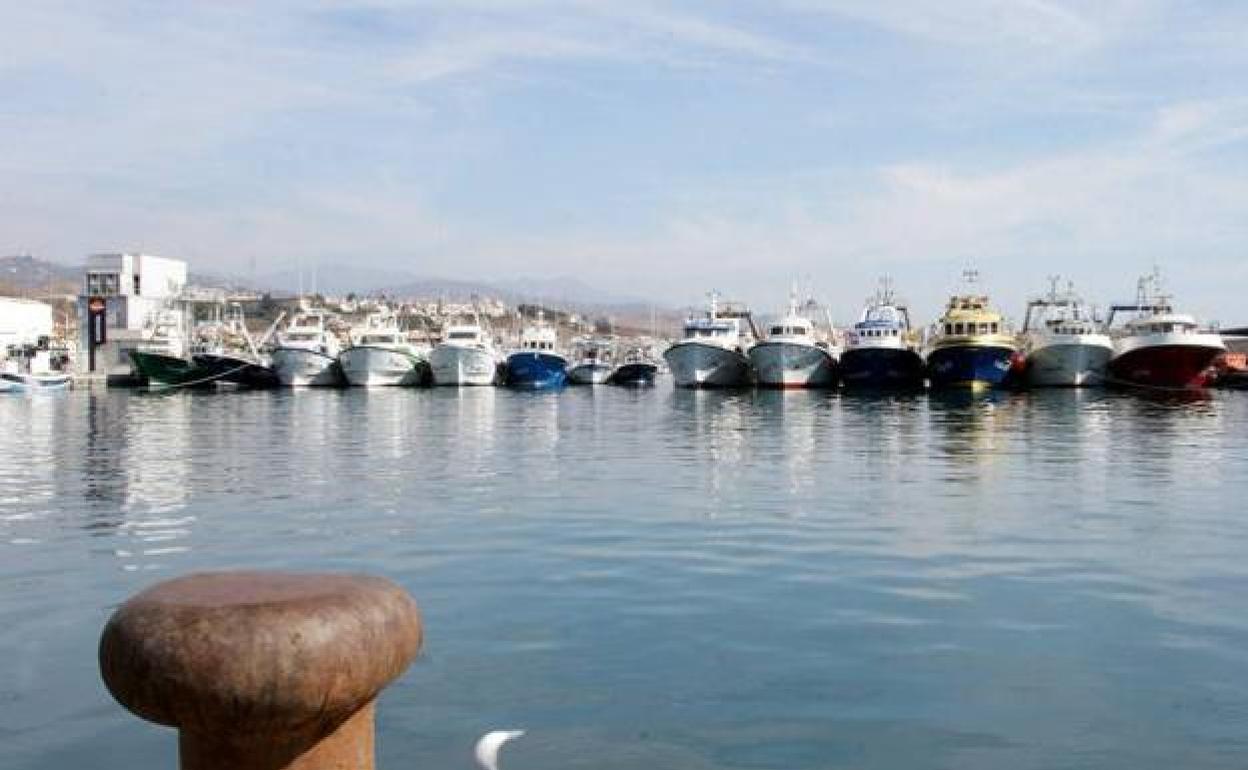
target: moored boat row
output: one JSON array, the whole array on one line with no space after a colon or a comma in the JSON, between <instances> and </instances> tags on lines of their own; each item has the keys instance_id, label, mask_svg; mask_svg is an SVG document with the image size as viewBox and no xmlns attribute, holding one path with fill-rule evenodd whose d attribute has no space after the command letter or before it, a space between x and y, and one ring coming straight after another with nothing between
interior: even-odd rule
<instances>
[{"instance_id":1,"label":"moored boat row","mask_svg":"<svg viewBox=\"0 0 1248 770\"><path fill-rule=\"evenodd\" d=\"M831 343L833 332L817 333L813 319L800 313L794 296L787 313L760 339L748 310L736 305L726 313L714 293L705 314L688 318L683 338L664 353L678 387L777 387L877 389L1123 386L1168 389L1200 388L1210 383L1214 364L1227 349L1217 332L1200 326L1190 315L1175 312L1168 297L1160 293L1156 274L1141 279L1135 303L1113 306L1109 318L1102 322L1071 289L1059 293L1055 279L1049 295L1029 302L1023 332L1016 335L1005 317L978 288L978 274L969 270L964 276L967 286L950 298L941 317L921 337L912 329L907 308L896 300L887 281L867 305L840 347ZM1112 325L1118 313L1133 315L1120 328Z\"/></svg>"},{"instance_id":2,"label":"moored boat row","mask_svg":"<svg viewBox=\"0 0 1248 770\"><path fill-rule=\"evenodd\" d=\"M939 319L921 332L912 325L909 310L885 281L849 329L839 331L819 304L791 292L786 310L761 328L748 308L711 293L706 309L685 319L682 338L668 347L662 356L677 388L775 387L874 390L1125 385L1164 389L1204 387L1226 347L1217 331L1201 327L1191 316L1176 312L1152 275L1141 279L1135 302L1113 306L1105 321L1069 287L1061 291L1055 278L1047 295L1029 301L1020 334L978 285L978 274L968 270L964 287L951 295ZM661 366L638 348L617 356L619 343L609 336L584 336L562 347L558 327L546 321L542 309L520 323L517 346L505 355L479 318L445 327L436 345L419 342L384 306L344 335L344 325L324 311L301 308L280 331L269 329L275 341L263 355L239 319L231 319L232 346L223 344L226 335L194 340L192 355L176 356L172 332L133 352L134 369L152 383L172 388L226 383L243 387L300 386L341 386L502 385L531 390L556 389L568 384L652 384Z\"/></svg>"}]
</instances>

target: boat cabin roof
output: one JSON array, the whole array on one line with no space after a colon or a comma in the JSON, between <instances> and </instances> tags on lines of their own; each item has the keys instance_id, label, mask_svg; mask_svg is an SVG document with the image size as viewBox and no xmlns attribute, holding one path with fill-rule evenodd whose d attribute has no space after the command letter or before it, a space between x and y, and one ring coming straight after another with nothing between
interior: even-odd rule
<instances>
[{"instance_id":1,"label":"boat cabin roof","mask_svg":"<svg viewBox=\"0 0 1248 770\"><path fill-rule=\"evenodd\" d=\"M1001 324L1001 314L990 306L987 296L982 295L956 295L951 297L941 321L965 321L996 323Z\"/></svg>"},{"instance_id":2,"label":"boat cabin roof","mask_svg":"<svg viewBox=\"0 0 1248 770\"><path fill-rule=\"evenodd\" d=\"M768 331L769 335L774 337L783 336L811 336L815 325L808 319L795 315L790 315L770 325Z\"/></svg>"},{"instance_id":3,"label":"boat cabin roof","mask_svg":"<svg viewBox=\"0 0 1248 770\"><path fill-rule=\"evenodd\" d=\"M1197 324L1194 318L1188 314L1170 313L1159 313L1157 314L1133 319L1126 324L1128 328L1138 331L1164 332L1196 329Z\"/></svg>"}]
</instances>

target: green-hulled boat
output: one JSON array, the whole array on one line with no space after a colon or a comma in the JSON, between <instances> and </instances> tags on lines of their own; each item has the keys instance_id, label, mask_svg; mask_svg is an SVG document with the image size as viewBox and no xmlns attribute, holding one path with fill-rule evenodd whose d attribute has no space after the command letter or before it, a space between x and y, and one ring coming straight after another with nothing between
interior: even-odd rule
<instances>
[{"instance_id":1,"label":"green-hulled boat","mask_svg":"<svg viewBox=\"0 0 1248 770\"><path fill-rule=\"evenodd\" d=\"M133 368L149 385L169 387L210 387L214 385L216 377L212 371L189 360L159 352L134 350L130 352Z\"/></svg>"}]
</instances>

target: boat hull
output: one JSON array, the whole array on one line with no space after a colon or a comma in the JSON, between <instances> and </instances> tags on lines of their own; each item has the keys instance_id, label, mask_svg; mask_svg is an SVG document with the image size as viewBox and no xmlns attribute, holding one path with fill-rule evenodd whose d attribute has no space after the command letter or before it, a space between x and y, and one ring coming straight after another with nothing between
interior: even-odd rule
<instances>
[{"instance_id":1,"label":"boat hull","mask_svg":"<svg viewBox=\"0 0 1248 770\"><path fill-rule=\"evenodd\" d=\"M55 391L68 389L72 384L72 376L67 374L37 374L0 372L0 392L29 393L47 391Z\"/></svg>"},{"instance_id":2,"label":"boat hull","mask_svg":"<svg viewBox=\"0 0 1248 770\"><path fill-rule=\"evenodd\" d=\"M838 372L837 361L829 351L814 345L775 341L764 341L753 346L747 355L754 370L756 384L761 387L772 388L831 388L836 386Z\"/></svg>"},{"instance_id":3,"label":"boat hull","mask_svg":"<svg viewBox=\"0 0 1248 770\"><path fill-rule=\"evenodd\" d=\"M635 362L622 364L614 370L608 380L609 384L617 386L648 387L654 385L658 368L654 363Z\"/></svg>"},{"instance_id":4,"label":"boat hull","mask_svg":"<svg viewBox=\"0 0 1248 770\"><path fill-rule=\"evenodd\" d=\"M1224 349L1212 345L1171 343L1136 347L1113 357L1109 365L1109 372L1114 384L1143 387L1184 389L1189 388L1203 388L1211 382L1211 367Z\"/></svg>"},{"instance_id":5,"label":"boat hull","mask_svg":"<svg viewBox=\"0 0 1248 770\"><path fill-rule=\"evenodd\" d=\"M589 385L606 384L615 369L609 364L593 362L586 362L571 367L568 371L568 378L571 383L576 384Z\"/></svg>"},{"instance_id":6,"label":"boat hull","mask_svg":"<svg viewBox=\"0 0 1248 770\"><path fill-rule=\"evenodd\" d=\"M173 387L212 387L217 379L210 371L186 359L161 353L145 351L131 351L130 355L134 370L150 385Z\"/></svg>"},{"instance_id":7,"label":"boat hull","mask_svg":"<svg viewBox=\"0 0 1248 770\"><path fill-rule=\"evenodd\" d=\"M664 358L672 374L675 386L685 388L727 388L747 386L751 380L751 370L748 358L740 352L698 342L681 342L673 345L664 352Z\"/></svg>"},{"instance_id":8,"label":"boat hull","mask_svg":"<svg viewBox=\"0 0 1248 770\"><path fill-rule=\"evenodd\" d=\"M925 369L923 358L916 350L906 348L860 347L847 349L840 358L840 373L843 386L850 389L877 390L905 390L920 389L924 387Z\"/></svg>"},{"instance_id":9,"label":"boat hull","mask_svg":"<svg viewBox=\"0 0 1248 770\"><path fill-rule=\"evenodd\" d=\"M1072 342L1038 346L1028 351L1025 372L1025 382L1032 387L1072 387L1097 386L1105 383L1112 352L1112 344L1101 344Z\"/></svg>"},{"instance_id":10,"label":"boat hull","mask_svg":"<svg viewBox=\"0 0 1248 770\"><path fill-rule=\"evenodd\" d=\"M518 351L509 355L507 359L507 383L509 387L529 389L549 389L563 387L568 381L567 360L561 355L537 351Z\"/></svg>"},{"instance_id":11,"label":"boat hull","mask_svg":"<svg viewBox=\"0 0 1248 770\"><path fill-rule=\"evenodd\" d=\"M270 388L279 386L281 383L276 372L270 367L253 361L233 356L214 354L200 354L193 356L194 362L217 380L249 388Z\"/></svg>"},{"instance_id":12,"label":"boat hull","mask_svg":"<svg viewBox=\"0 0 1248 770\"><path fill-rule=\"evenodd\" d=\"M378 387L417 386L427 384L430 375L427 362L415 355L400 350L371 346L354 346L343 351L338 358L343 374L349 385L360 387Z\"/></svg>"},{"instance_id":13,"label":"boat hull","mask_svg":"<svg viewBox=\"0 0 1248 770\"><path fill-rule=\"evenodd\" d=\"M474 347L440 344L431 351L429 359L434 386L490 386L496 384L498 377L498 364L493 354L488 350Z\"/></svg>"},{"instance_id":14,"label":"boat hull","mask_svg":"<svg viewBox=\"0 0 1248 770\"><path fill-rule=\"evenodd\" d=\"M993 344L957 343L936 348L929 354L927 362L927 375L933 388L987 388L1004 386L1012 371L1016 352L1012 346Z\"/></svg>"},{"instance_id":15,"label":"boat hull","mask_svg":"<svg viewBox=\"0 0 1248 770\"><path fill-rule=\"evenodd\" d=\"M346 383L336 357L313 350L299 348L279 347L272 353L272 366L283 386L292 387L340 387Z\"/></svg>"}]
</instances>

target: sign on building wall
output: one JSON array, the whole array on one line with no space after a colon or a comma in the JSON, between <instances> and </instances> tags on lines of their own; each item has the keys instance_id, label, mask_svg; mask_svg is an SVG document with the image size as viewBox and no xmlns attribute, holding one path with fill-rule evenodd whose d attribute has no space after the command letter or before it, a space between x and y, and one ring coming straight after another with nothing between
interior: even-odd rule
<instances>
[{"instance_id":1,"label":"sign on building wall","mask_svg":"<svg viewBox=\"0 0 1248 770\"><path fill-rule=\"evenodd\" d=\"M88 370L94 372L96 368L96 348L107 342L107 300L101 296L90 296L87 303L88 319Z\"/></svg>"}]
</instances>

